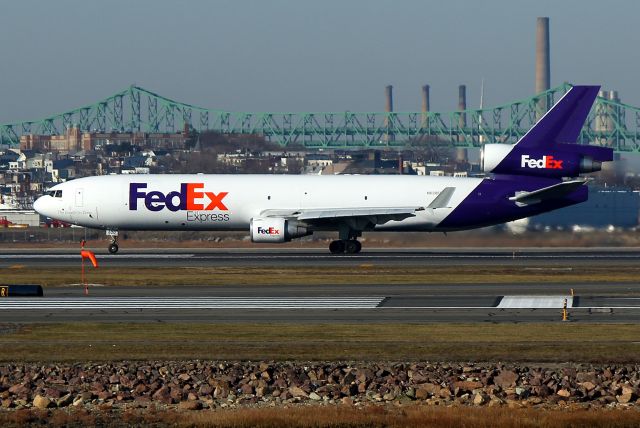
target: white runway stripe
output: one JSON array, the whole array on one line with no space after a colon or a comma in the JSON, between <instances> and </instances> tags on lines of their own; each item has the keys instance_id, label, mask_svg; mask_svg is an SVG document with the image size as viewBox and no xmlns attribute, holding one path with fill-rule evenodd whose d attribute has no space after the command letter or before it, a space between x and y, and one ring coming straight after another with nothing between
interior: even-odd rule
<instances>
[{"instance_id":1,"label":"white runway stripe","mask_svg":"<svg viewBox=\"0 0 640 428\"><path fill-rule=\"evenodd\" d=\"M540 309L555 308L562 309L564 304L565 298L567 302L567 308L572 308L573 304L573 296L504 296L496 308L515 309Z\"/></svg>"},{"instance_id":2,"label":"white runway stripe","mask_svg":"<svg viewBox=\"0 0 640 428\"><path fill-rule=\"evenodd\" d=\"M0 311L6 310L47 309L51 310L68 309L352 309L369 309L376 308L385 297L346 297L342 298L330 297L307 297L303 298L281 297L258 298L220 297L182 298L101 298L85 297L87 298L58 298L54 299L40 298L6 298L0 300Z\"/></svg>"}]
</instances>

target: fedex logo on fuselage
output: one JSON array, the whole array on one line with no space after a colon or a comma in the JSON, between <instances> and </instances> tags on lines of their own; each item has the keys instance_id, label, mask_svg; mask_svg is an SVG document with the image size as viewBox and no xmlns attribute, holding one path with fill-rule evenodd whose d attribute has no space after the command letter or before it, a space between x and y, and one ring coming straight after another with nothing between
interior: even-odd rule
<instances>
[{"instance_id":1,"label":"fedex logo on fuselage","mask_svg":"<svg viewBox=\"0 0 640 428\"><path fill-rule=\"evenodd\" d=\"M521 155L521 168L525 167L539 169L563 169L563 160L559 160L555 159L553 155L545 155L540 159L533 159L528 155Z\"/></svg>"},{"instance_id":2,"label":"fedex logo on fuselage","mask_svg":"<svg viewBox=\"0 0 640 428\"><path fill-rule=\"evenodd\" d=\"M257 228L257 232L258 234L267 235L278 235L280 234L280 230L273 227L264 228L260 227Z\"/></svg>"},{"instance_id":3,"label":"fedex logo on fuselage","mask_svg":"<svg viewBox=\"0 0 640 428\"><path fill-rule=\"evenodd\" d=\"M165 207L172 212L183 210L194 211L209 211L216 210L227 211L228 209L222 201L227 196L228 192L223 192L217 193L204 191L204 183L181 183L179 191L172 191L166 194L160 191L146 191L147 183L130 183L129 204L129 210L137 210L139 200L143 200L146 208L150 211L162 211Z\"/></svg>"}]
</instances>

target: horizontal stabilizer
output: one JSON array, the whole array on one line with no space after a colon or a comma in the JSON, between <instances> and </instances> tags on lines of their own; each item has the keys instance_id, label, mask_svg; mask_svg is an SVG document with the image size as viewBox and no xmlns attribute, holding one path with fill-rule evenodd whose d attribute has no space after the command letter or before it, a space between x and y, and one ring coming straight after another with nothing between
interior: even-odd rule
<instances>
[{"instance_id":1,"label":"horizontal stabilizer","mask_svg":"<svg viewBox=\"0 0 640 428\"><path fill-rule=\"evenodd\" d=\"M426 209L449 208L449 203L455 191L455 187L447 187L439 193L429 205Z\"/></svg>"},{"instance_id":2,"label":"horizontal stabilizer","mask_svg":"<svg viewBox=\"0 0 640 428\"><path fill-rule=\"evenodd\" d=\"M586 183L587 179L579 179L577 180L566 181L547 187L529 192L516 192L515 196L509 198L510 201L514 201L519 206L531 205L539 203L545 200L561 198L575 190Z\"/></svg>"}]
</instances>

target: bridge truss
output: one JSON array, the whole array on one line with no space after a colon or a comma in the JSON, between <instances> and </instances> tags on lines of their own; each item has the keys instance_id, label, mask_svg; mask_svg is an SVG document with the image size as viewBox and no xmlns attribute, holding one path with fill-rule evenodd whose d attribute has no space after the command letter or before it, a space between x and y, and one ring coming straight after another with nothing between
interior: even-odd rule
<instances>
[{"instance_id":1,"label":"bridge truss","mask_svg":"<svg viewBox=\"0 0 640 428\"><path fill-rule=\"evenodd\" d=\"M232 112L202 108L169 99L137 86L132 86L99 102L39 120L0 125L0 144L17 145L22 134L53 135L63 134L68 127L77 126L81 131L100 132L180 132L186 123L197 131L210 130L225 134L260 134L284 147L298 145L310 148L353 148L408 147L426 142L435 142L454 147L478 147L487 142L513 143L525 133L539 117L572 86L566 83L533 97L488 109L459 111L446 113L428 112L312 112L308 113ZM579 142L609 146L620 152L640 152L640 109L609 99L598 97L579 138Z\"/></svg>"}]
</instances>

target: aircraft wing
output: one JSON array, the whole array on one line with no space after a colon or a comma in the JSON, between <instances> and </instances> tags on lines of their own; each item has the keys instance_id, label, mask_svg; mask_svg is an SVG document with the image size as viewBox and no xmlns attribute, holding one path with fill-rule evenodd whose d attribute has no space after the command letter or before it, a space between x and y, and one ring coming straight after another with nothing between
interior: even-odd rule
<instances>
[{"instance_id":1,"label":"aircraft wing","mask_svg":"<svg viewBox=\"0 0 640 428\"><path fill-rule=\"evenodd\" d=\"M561 197L572 192L587 182L587 179L577 179L575 180L566 181L554 185L533 191L527 192L518 192L513 196L509 198L510 201L514 201L518 206L530 205L542 202L543 200L560 198Z\"/></svg>"},{"instance_id":2,"label":"aircraft wing","mask_svg":"<svg viewBox=\"0 0 640 428\"><path fill-rule=\"evenodd\" d=\"M311 223L318 222L339 221L347 219L366 219L374 224L382 224L392 220L400 221L409 217L415 216L415 212L424 210L424 207L417 207L398 207L334 208L289 210L267 210L260 213L264 217L283 217L295 219Z\"/></svg>"}]
</instances>

